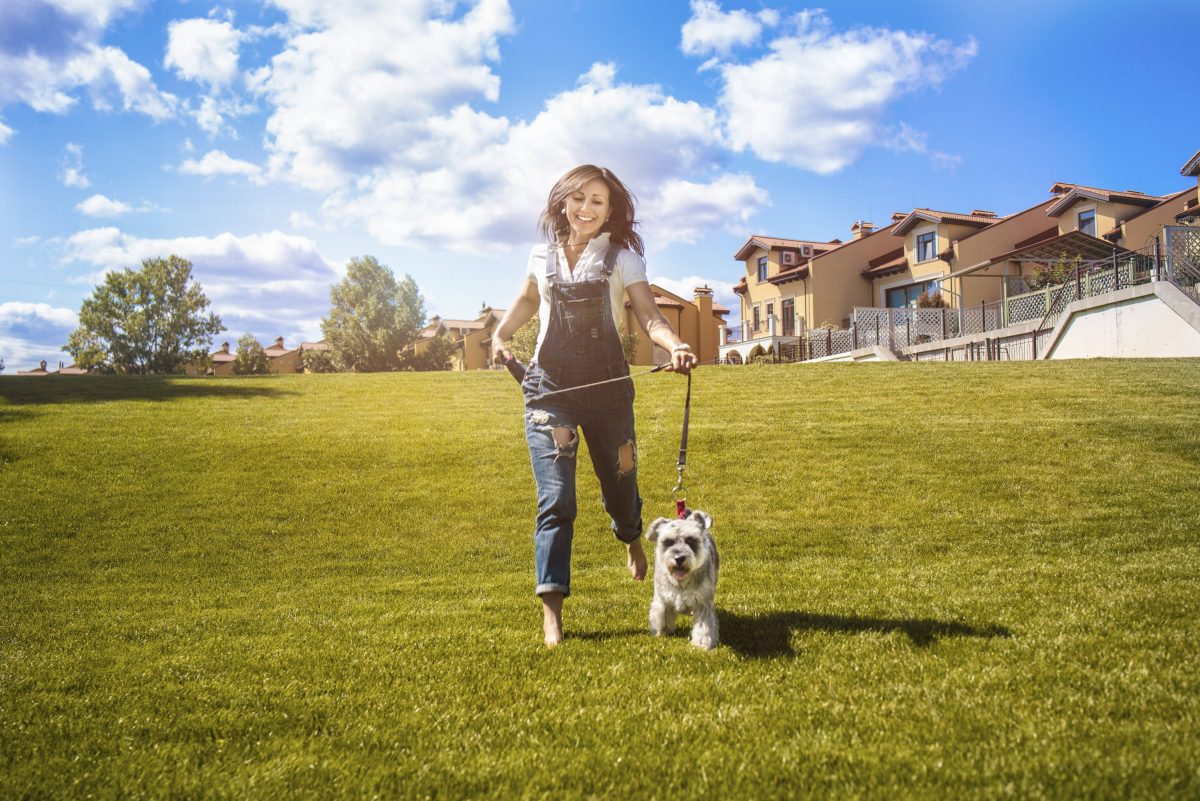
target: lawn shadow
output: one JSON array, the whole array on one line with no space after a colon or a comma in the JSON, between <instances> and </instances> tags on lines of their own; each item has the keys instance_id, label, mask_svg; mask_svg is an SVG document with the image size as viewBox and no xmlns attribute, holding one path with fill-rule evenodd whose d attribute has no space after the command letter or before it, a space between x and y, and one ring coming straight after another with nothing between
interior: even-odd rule
<instances>
[{"instance_id":1,"label":"lawn shadow","mask_svg":"<svg viewBox=\"0 0 1200 801\"><path fill-rule=\"evenodd\" d=\"M630 638L648 634L648 628L626 628L615 630L603 630L580 632L574 632L568 631L566 635L567 639L574 639L590 641L605 641L609 640Z\"/></svg>"},{"instance_id":2,"label":"lawn shadow","mask_svg":"<svg viewBox=\"0 0 1200 801\"><path fill-rule=\"evenodd\" d=\"M795 631L821 631L854 634L869 632L888 633L899 632L907 636L913 645L926 647L945 637L1007 638L1013 635L1009 629L995 625L978 627L964 623L923 618L900 618L896 619L818 614L799 611L776 612L759 615L743 615L718 609L721 643L742 655L754 658L769 658L796 655L790 641Z\"/></svg>"},{"instance_id":3,"label":"lawn shadow","mask_svg":"<svg viewBox=\"0 0 1200 801\"><path fill-rule=\"evenodd\" d=\"M92 376L0 377L0 400L14 406L33 406L70 403L89 403L119 401L169 401L184 398L215 399L247 399L295 393L293 391L264 385L262 380L242 384L242 380L215 380L211 378L185 378L181 376ZM19 413L9 409L0 418L0 422L19 420Z\"/></svg>"}]
</instances>

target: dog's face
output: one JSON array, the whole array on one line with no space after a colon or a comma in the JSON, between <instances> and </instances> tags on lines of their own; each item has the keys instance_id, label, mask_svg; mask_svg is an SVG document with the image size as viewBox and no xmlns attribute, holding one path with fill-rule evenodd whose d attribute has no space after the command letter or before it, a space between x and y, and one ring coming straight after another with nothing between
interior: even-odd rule
<instances>
[{"instance_id":1,"label":"dog's face","mask_svg":"<svg viewBox=\"0 0 1200 801\"><path fill-rule=\"evenodd\" d=\"M707 513L698 510L690 512L685 519L658 518L650 526L646 534L647 539L656 543L656 569L666 570L675 581L682 581L705 565L712 557L713 550L711 529L712 519Z\"/></svg>"}]
</instances>

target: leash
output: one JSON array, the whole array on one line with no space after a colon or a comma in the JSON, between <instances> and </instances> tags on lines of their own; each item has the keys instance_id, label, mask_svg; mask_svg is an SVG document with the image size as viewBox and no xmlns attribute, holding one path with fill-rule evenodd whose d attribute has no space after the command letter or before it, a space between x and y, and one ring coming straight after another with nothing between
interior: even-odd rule
<instances>
[{"instance_id":1,"label":"leash","mask_svg":"<svg viewBox=\"0 0 1200 801\"><path fill-rule=\"evenodd\" d=\"M690 416L691 371L687 375L688 383L683 420L680 450L676 468L678 477L676 485L672 492L676 507L677 519L683 519L687 516L686 501L686 490L683 480L684 471L686 466L686 460L689 420Z\"/></svg>"}]
</instances>

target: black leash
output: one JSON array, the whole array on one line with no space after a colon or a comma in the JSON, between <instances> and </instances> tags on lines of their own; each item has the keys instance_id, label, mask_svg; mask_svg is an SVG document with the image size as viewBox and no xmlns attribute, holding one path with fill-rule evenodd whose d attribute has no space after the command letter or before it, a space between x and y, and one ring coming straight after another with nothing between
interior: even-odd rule
<instances>
[{"instance_id":1,"label":"black leash","mask_svg":"<svg viewBox=\"0 0 1200 801\"><path fill-rule=\"evenodd\" d=\"M686 489L683 482L683 476L686 465L686 460L689 420L690 416L690 402L692 374L689 370L687 377L688 383L682 429L681 443L677 466L678 481L673 491L677 516L680 520L687 516L686 502Z\"/></svg>"}]
</instances>

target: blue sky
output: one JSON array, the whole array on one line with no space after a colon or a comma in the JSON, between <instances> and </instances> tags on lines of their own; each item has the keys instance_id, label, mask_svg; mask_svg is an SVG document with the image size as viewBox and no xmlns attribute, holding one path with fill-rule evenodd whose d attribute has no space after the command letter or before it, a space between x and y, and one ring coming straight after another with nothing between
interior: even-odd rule
<instances>
[{"instance_id":1,"label":"blue sky","mask_svg":"<svg viewBox=\"0 0 1200 801\"><path fill-rule=\"evenodd\" d=\"M1178 169L1200 145L1200 105L1194 85L1194 32L1200 29L1200 2L830 2L818 7L789 2L449 0L278 0L268 3L146 2L139 0L6 0L0 4L0 353L9 371L70 358L59 350L76 323L79 306L106 270L136 267L143 258L175 253L189 258L231 341L248 331L264 342L318 340L330 288L352 256L369 254L419 283L430 314L471 318L484 303L505 307L518 289L540 206L554 178L578 162L610 166L639 196L650 278L683 295L705 282L731 307L741 267L731 256L750 233L820 240L846 238L855 219L884 221L918 205L958 212L984 207L1005 215L1042 201L1055 180L1165 195L1189 185Z\"/></svg>"}]
</instances>

